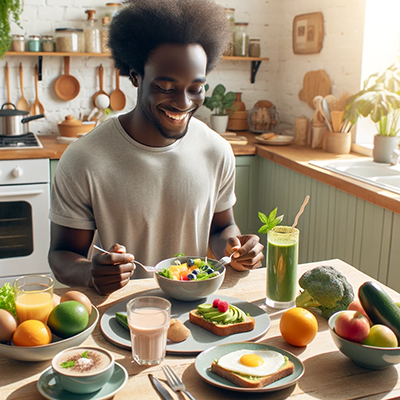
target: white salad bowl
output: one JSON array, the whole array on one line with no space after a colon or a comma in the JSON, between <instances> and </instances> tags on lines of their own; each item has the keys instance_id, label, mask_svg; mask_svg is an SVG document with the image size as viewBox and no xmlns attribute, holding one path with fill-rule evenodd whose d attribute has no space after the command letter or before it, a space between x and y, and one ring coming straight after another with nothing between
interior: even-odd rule
<instances>
[{"instance_id":1,"label":"white salad bowl","mask_svg":"<svg viewBox=\"0 0 400 400\"><path fill-rule=\"evenodd\" d=\"M157 282L162 291L168 296L175 299L185 301L195 301L206 297L212 294L218 290L222 284L225 276L225 266L219 268L219 275L203 280L181 281L170 279L160 275L156 272L154 275ZM168 268L173 265L175 260L179 260L181 263L185 263L190 259L200 258L204 261L204 257L196 257L183 256L179 257L175 257L164 260L155 265L157 270L161 270L165 268ZM218 261L211 259L207 259L212 265L216 265Z\"/></svg>"}]
</instances>

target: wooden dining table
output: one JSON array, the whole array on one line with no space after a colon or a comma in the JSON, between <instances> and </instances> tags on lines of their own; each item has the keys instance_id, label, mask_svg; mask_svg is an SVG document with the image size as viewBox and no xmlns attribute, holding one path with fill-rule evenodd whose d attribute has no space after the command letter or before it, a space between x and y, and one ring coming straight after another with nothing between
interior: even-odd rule
<instances>
[{"instance_id":1,"label":"wooden dining table","mask_svg":"<svg viewBox=\"0 0 400 400\"><path fill-rule=\"evenodd\" d=\"M299 358L304 364L305 370L304 374L294 385L274 392L262 393L245 393L218 388L206 382L197 374L194 363L197 355L168 355L159 366L139 366L134 362L130 351L115 346L105 339L98 324L91 335L86 339L82 346L97 346L107 349L113 353L117 362L125 367L129 375L126 385L114 396L115 400L161 399L148 378L149 372L166 383L162 369L162 365L170 365L182 379L188 391L198 400L219 399L284 399L288 398L299 399L307 398L320 399L392 399L400 397L400 364L378 371L370 370L359 367L337 349L330 335L327 321L316 313L318 324L318 332L314 340L305 347L295 347L284 341L279 330L279 321L283 312L265 308L271 319L271 327L257 342L277 347L290 352ZM0 399L25 399L30 400L43 399L37 389L37 382L44 370L50 366L50 361L36 362L22 362L0 356ZM218 294L234 297L264 308L266 289L266 268L252 271L238 272L228 268L225 280ZM136 294L157 288L156 280L152 279L130 280L128 285L107 297L100 295L90 288L73 288L86 294L102 315L108 309L120 301ZM374 279L340 260L337 259L299 265L298 270L299 277L307 270L320 265L330 265L344 273L357 294L359 286L366 281ZM381 285L395 301L400 301L400 294L383 285ZM184 394L174 392L168 388L173 399L186 399ZM54 290L60 296L70 289L65 288ZM236 342L233 334L231 342Z\"/></svg>"}]
</instances>

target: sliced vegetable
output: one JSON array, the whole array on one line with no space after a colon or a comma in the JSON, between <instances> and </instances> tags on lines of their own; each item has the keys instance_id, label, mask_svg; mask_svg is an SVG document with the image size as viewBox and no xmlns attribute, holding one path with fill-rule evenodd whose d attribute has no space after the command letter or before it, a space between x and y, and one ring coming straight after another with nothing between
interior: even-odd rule
<instances>
[{"instance_id":1,"label":"sliced vegetable","mask_svg":"<svg viewBox=\"0 0 400 400\"><path fill-rule=\"evenodd\" d=\"M128 330L129 330L129 324L128 326L127 316L125 314L117 312L115 315L116 318L118 323L122 326Z\"/></svg>"}]
</instances>

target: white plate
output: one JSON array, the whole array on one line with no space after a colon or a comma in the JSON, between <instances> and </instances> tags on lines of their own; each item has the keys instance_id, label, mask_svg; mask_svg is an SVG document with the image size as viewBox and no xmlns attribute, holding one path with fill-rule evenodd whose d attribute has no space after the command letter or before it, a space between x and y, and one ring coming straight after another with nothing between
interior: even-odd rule
<instances>
[{"instance_id":1,"label":"white plate","mask_svg":"<svg viewBox=\"0 0 400 400\"><path fill-rule=\"evenodd\" d=\"M223 389L245 392L267 392L279 390L290 386L296 383L304 373L304 365L295 355L285 350L264 344L258 343L232 343L230 344L222 345L213 347L205 351L198 355L195 361L195 368L200 377L208 383ZM271 350L276 351L287 357L294 365L294 373L288 376L276 381L271 384L261 388L246 388L240 387L229 381L211 372L210 368L213 361L220 358L224 355L241 349L258 350Z\"/></svg>"},{"instance_id":2,"label":"white plate","mask_svg":"<svg viewBox=\"0 0 400 400\"><path fill-rule=\"evenodd\" d=\"M259 136L255 136L255 139L259 141L264 144L271 145L287 145L293 142L294 138L293 136L285 135L278 135L271 139L264 139L263 137Z\"/></svg>"},{"instance_id":3,"label":"white plate","mask_svg":"<svg viewBox=\"0 0 400 400\"><path fill-rule=\"evenodd\" d=\"M240 341L250 341L255 340L267 332L270 326L271 322L267 313L259 307L240 299L227 296L219 295L215 293L204 299L190 302L176 300L168 297L159 289L141 292L140 296L149 295L167 298L172 304L171 313L171 317L182 321L186 327L190 328L191 334L185 341L177 343L173 342L167 342L167 354L196 354L212 346ZM252 316L256 322L255 328L249 332L244 332L223 337L214 334L196 325L192 324L189 320L189 312L197 307L198 304L207 303L212 303L215 298L218 298L236 306ZM121 301L106 311L101 318L100 325L101 330L106 339L115 345L127 349L131 349L131 344L130 335L129 331L118 323L115 317L115 312L121 312L126 314L126 305L133 296Z\"/></svg>"}]
</instances>

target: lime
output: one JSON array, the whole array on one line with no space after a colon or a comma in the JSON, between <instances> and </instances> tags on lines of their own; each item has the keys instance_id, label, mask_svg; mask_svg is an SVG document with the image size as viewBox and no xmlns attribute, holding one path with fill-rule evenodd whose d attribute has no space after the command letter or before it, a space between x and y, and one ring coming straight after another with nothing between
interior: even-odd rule
<instances>
[{"instance_id":1,"label":"lime","mask_svg":"<svg viewBox=\"0 0 400 400\"><path fill-rule=\"evenodd\" d=\"M83 331L87 326L89 319L88 311L82 304L76 301L67 301L62 303L61 303L54 308L48 317L47 324L52 333L62 338L67 338L75 335Z\"/></svg>"}]
</instances>

